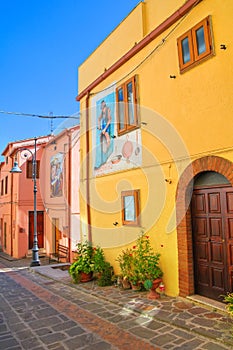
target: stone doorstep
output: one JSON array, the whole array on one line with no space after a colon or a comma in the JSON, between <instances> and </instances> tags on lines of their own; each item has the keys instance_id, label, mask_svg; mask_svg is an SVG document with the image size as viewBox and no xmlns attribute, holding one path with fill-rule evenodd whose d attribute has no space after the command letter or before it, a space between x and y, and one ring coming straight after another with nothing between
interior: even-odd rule
<instances>
[{"instance_id":1,"label":"stone doorstep","mask_svg":"<svg viewBox=\"0 0 233 350\"><path fill-rule=\"evenodd\" d=\"M216 301L217 300L210 299L206 297L199 295L194 294L196 295L187 296L186 299L195 303L196 304L203 305L207 307L212 310L217 310L221 312L222 313L227 313L226 309L226 305L224 303Z\"/></svg>"},{"instance_id":2,"label":"stone doorstep","mask_svg":"<svg viewBox=\"0 0 233 350\"><path fill-rule=\"evenodd\" d=\"M4 252L1 251L0 253L0 257L6 260L14 262L13 261L19 260L18 259L14 258L13 257L9 255Z\"/></svg>"}]
</instances>

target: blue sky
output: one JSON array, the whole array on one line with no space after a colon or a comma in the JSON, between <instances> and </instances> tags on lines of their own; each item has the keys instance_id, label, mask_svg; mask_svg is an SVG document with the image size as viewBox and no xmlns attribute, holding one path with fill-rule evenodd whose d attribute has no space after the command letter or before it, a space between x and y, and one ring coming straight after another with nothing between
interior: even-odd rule
<instances>
[{"instance_id":1,"label":"blue sky","mask_svg":"<svg viewBox=\"0 0 233 350\"><path fill-rule=\"evenodd\" d=\"M58 0L0 0L0 111L45 115L72 115L78 111L78 104L75 100L77 93L77 68L106 37L128 14L140 1L140 0ZM63 120L57 119L51 125L51 120L8 114L0 113L0 155L10 141L12 141L49 134L52 128L56 129Z\"/></svg>"}]
</instances>

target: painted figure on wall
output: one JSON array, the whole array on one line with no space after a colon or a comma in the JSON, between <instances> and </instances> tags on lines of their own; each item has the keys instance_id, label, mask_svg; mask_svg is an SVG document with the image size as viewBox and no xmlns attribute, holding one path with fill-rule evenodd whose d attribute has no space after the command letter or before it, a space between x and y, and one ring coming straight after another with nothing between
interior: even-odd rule
<instances>
[{"instance_id":1,"label":"painted figure on wall","mask_svg":"<svg viewBox=\"0 0 233 350\"><path fill-rule=\"evenodd\" d=\"M63 154L61 153L59 153L57 154L51 158L50 165L50 196L53 197L58 197L62 196L63 180Z\"/></svg>"},{"instance_id":2,"label":"painted figure on wall","mask_svg":"<svg viewBox=\"0 0 233 350\"><path fill-rule=\"evenodd\" d=\"M101 112L98 119L98 130L102 131L101 132L100 137L101 137L102 149L103 153L106 153L110 145L111 129L111 111L109 107L107 106L105 101L103 99L101 102Z\"/></svg>"},{"instance_id":3,"label":"painted figure on wall","mask_svg":"<svg viewBox=\"0 0 233 350\"><path fill-rule=\"evenodd\" d=\"M112 85L112 86L93 97L91 103L92 128L92 141L93 173L94 177L119 171L126 170L142 166L141 128L132 128L128 131L123 132L119 135L117 128L117 122L119 124L119 115L117 114L121 109L123 114L126 109L131 110L132 107L129 103L126 107L121 101L117 107L116 102L116 87Z\"/></svg>"},{"instance_id":4,"label":"painted figure on wall","mask_svg":"<svg viewBox=\"0 0 233 350\"><path fill-rule=\"evenodd\" d=\"M99 169L103 164L105 164L110 155L113 151L114 117L114 113L111 107L114 101L114 94L109 94L103 99L97 101L97 122L96 145L96 150L95 169Z\"/></svg>"}]
</instances>

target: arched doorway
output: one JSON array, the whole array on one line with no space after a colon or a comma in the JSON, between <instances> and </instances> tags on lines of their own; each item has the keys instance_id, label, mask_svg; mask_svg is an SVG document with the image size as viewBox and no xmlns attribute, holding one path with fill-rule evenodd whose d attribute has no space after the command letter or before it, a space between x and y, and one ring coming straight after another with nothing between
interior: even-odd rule
<instances>
[{"instance_id":1,"label":"arched doorway","mask_svg":"<svg viewBox=\"0 0 233 350\"><path fill-rule=\"evenodd\" d=\"M181 296L194 295L197 289L196 274L195 255L198 248L193 249L193 225L191 206L189 202L190 197L190 193L193 194L193 181L196 180L196 185L198 185L198 178L206 172L215 172L224 176L227 182L216 187L214 183L209 183L210 187L215 188L221 187L230 190L230 192L225 191L225 197L227 198L223 207L229 211L229 213L233 212L233 204L232 200L233 196L233 191L232 187L233 183L233 163L226 159L215 156L207 156L196 160L188 166L180 177L177 189L176 200L177 226L178 253L179 269L179 291ZM227 233L228 240L221 243L227 244L227 248L224 248L224 252L222 252L220 247L214 258L220 259L217 254L225 254L227 262L226 271L224 271L227 281L224 288L227 288L227 291L232 291L233 254L233 218L225 213L224 236ZM220 225L218 220L212 220L212 225L217 233L218 225ZM217 210L217 199L218 195L213 195L211 199ZM203 248L199 248L204 250L207 249L211 250L211 243L209 243ZM221 278L221 273L219 273L218 279ZM209 296L212 298L217 298L214 296ZM198 203L200 206L205 204ZM220 203L222 200L222 195L220 195L221 198ZM203 185L203 177L201 180ZM212 270L210 266L208 270ZM207 222L209 218L207 217ZM227 231L225 230L227 226Z\"/></svg>"},{"instance_id":2,"label":"arched doorway","mask_svg":"<svg viewBox=\"0 0 233 350\"><path fill-rule=\"evenodd\" d=\"M195 178L191 206L192 235L193 241L194 282L195 293L207 297L218 300L225 294L232 289L231 275L229 275L229 261L231 260L229 256L232 248L233 228L233 189L227 179L222 175L216 172L210 171L198 174Z\"/></svg>"}]
</instances>

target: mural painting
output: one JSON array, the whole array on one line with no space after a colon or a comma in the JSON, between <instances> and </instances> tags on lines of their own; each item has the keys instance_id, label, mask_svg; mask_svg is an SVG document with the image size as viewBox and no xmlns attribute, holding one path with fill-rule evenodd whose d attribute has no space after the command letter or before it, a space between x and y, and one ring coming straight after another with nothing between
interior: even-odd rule
<instances>
[{"instance_id":1,"label":"mural painting","mask_svg":"<svg viewBox=\"0 0 233 350\"><path fill-rule=\"evenodd\" d=\"M50 158L50 197L58 197L62 196L63 192L63 154L61 153L57 153L57 154Z\"/></svg>"},{"instance_id":2,"label":"mural painting","mask_svg":"<svg viewBox=\"0 0 233 350\"><path fill-rule=\"evenodd\" d=\"M139 129L132 131L118 137L117 130L116 110L115 93L115 89L110 88L105 94L103 92L95 96L92 101L92 122L93 128L92 133L93 155L93 172L94 176L99 176L117 171L138 167L142 166L141 130Z\"/></svg>"}]
</instances>

